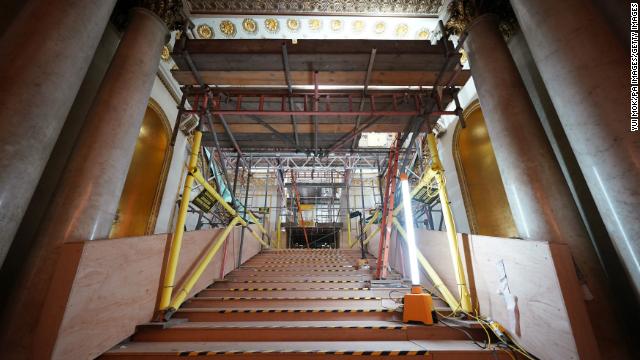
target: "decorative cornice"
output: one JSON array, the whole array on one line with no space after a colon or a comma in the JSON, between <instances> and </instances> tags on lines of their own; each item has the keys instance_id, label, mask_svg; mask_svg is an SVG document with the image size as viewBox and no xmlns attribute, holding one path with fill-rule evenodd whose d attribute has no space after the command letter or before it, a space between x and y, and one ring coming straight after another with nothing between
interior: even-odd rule
<instances>
[{"instance_id":1,"label":"decorative cornice","mask_svg":"<svg viewBox=\"0 0 640 360\"><path fill-rule=\"evenodd\" d=\"M188 7L184 1L185 0L140 0L138 6L149 10L156 14L166 25L170 31L181 29L189 17Z\"/></svg>"},{"instance_id":2,"label":"decorative cornice","mask_svg":"<svg viewBox=\"0 0 640 360\"><path fill-rule=\"evenodd\" d=\"M276 15L330 15L355 16L359 15L370 16L398 16L421 17L436 17L443 4L443 0L189 0L190 10L193 14Z\"/></svg>"},{"instance_id":3,"label":"decorative cornice","mask_svg":"<svg viewBox=\"0 0 640 360\"><path fill-rule=\"evenodd\" d=\"M493 14L497 16L499 20L499 28L505 38L511 37L517 28L517 20L508 0L495 0L482 2L479 7L476 6L477 2L472 0L453 0L449 5L447 10L449 18L446 24L447 29L454 34L459 36L466 31L473 20L479 16L486 14Z\"/></svg>"}]
</instances>

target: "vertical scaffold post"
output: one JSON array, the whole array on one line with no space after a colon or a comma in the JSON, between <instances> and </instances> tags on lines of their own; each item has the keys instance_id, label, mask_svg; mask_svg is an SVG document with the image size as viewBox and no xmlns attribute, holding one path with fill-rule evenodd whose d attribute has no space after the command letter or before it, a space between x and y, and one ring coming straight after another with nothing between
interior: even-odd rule
<instances>
[{"instance_id":1,"label":"vertical scaffold post","mask_svg":"<svg viewBox=\"0 0 640 360\"><path fill-rule=\"evenodd\" d=\"M447 235L449 242L450 252L455 273L462 310L469 313L472 312L472 305L470 295L467 287L465 274L458 244L457 232L445 185L444 171L439 158L435 135L432 133L428 133L427 140L432 160L431 169L435 172L435 176L438 186L438 191L442 208L442 212L446 227Z\"/></svg>"},{"instance_id":2,"label":"vertical scaffold post","mask_svg":"<svg viewBox=\"0 0 640 360\"><path fill-rule=\"evenodd\" d=\"M183 238L186 219L190 200L191 190L194 180L193 172L197 169L197 162L202 136L202 132L200 126L195 132L193 136L193 142L187 168L188 173L185 181L179 208L176 226L172 239L169 256L166 268L159 304L159 310L166 310L170 304L172 294L175 283L175 277Z\"/></svg>"}]
</instances>

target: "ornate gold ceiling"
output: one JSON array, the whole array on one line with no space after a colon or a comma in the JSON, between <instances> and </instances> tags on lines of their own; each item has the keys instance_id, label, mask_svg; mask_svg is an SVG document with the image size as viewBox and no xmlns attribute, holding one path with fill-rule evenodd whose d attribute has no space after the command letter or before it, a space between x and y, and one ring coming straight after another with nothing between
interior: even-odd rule
<instances>
[{"instance_id":1,"label":"ornate gold ceiling","mask_svg":"<svg viewBox=\"0 0 640 360\"><path fill-rule=\"evenodd\" d=\"M317 15L352 16L356 15L375 16L431 17L436 16L442 5L443 0L188 0L192 14L275 15Z\"/></svg>"}]
</instances>

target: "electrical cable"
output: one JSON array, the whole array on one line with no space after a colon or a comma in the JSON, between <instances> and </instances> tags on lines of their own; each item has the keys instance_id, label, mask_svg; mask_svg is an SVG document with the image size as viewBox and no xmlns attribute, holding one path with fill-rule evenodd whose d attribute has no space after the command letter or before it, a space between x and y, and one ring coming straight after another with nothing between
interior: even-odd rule
<instances>
[{"instance_id":1,"label":"electrical cable","mask_svg":"<svg viewBox=\"0 0 640 360\"><path fill-rule=\"evenodd\" d=\"M440 319L440 322L444 324L446 326L452 329L454 329L463 332L475 345L484 350L485 349L487 349L487 345L485 342L485 345L482 345L475 340L467 331L459 327L454 327L448 324L447 323L444 319Z\"/></svg>"}]
</instances>

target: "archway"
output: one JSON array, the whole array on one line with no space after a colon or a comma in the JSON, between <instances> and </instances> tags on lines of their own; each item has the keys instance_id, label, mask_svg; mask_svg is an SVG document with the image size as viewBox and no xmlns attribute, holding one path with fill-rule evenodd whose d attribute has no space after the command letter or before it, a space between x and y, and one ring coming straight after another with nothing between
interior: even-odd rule
<instances>
[{"instance_id":1,"label":"archway","mask_svg":"<svg viewBox=\"0 0 640 360\"><path fill-rule=\"evenodd\" d=\"M483 235L506 237L518 237L517 231L508 202L481 108L477 100L466 108L463 114L466 127L462 128L458 122L454 135L454 156L470 228L472 233Z\"/></svg>"},{"instance_id":2,"label":"archway","mask_svg":"<svg viewBox=\"0 0 640 360\"><path fill-rule=\"evenodd\" d=\"M154 100L150 99L139 134L118 208L118 212L110 233L110 238L116 238L152 234L154 230L167 173L171 152L169 144L171 135L169 123L161 108Z\"/></svg>"}]
</instances>

